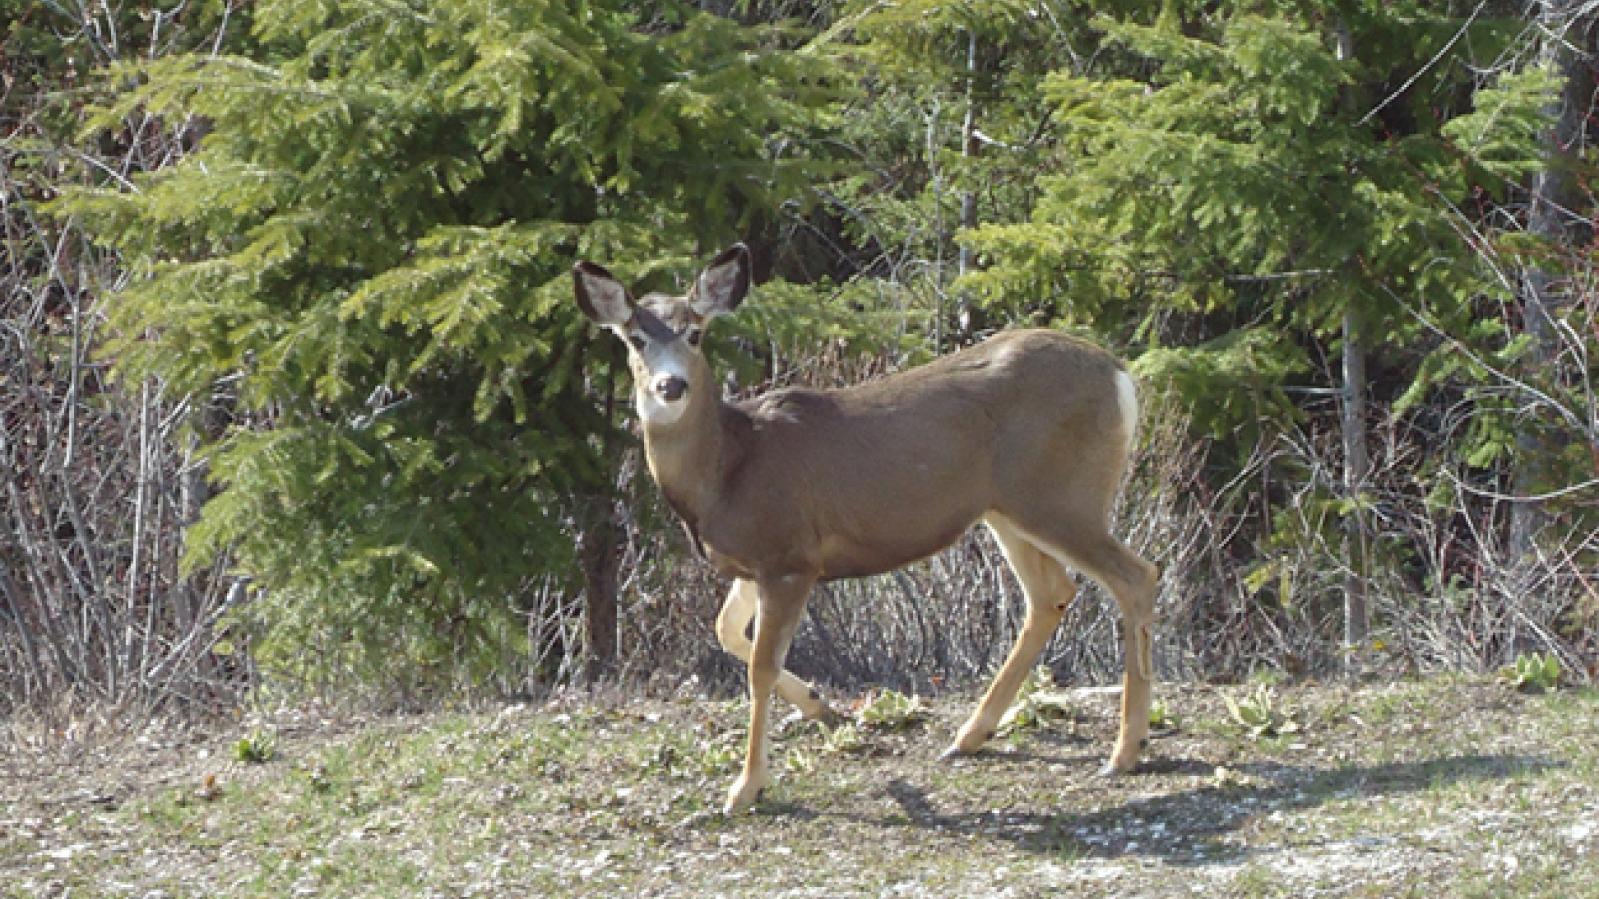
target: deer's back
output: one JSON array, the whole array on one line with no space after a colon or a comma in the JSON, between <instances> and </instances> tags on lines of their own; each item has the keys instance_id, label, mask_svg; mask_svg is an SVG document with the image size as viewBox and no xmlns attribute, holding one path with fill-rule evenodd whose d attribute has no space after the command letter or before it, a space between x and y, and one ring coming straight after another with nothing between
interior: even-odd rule
<instances>
[{"instance_id":1,"label":"deer's back","mask_svg":"<svg viewBox=\"0 0 1599 899\"><path fill-rule=\"evenodd\" d=\"M793 549L817 555L825 576L851 576L888 570L944 548L989 509L1001 506L1005 493L1036 479L1050 479L1063 464L1112 456L1106 439L1122 440L1114 379L1119 366L1112 355L1089 343L1050 330L1004 332L979 345L907 371L853 387L831 390L785 389L742 403L733 413L742 419L725 486L733 508L758 509L761 521L726 520L716 536L738 555L761 556ZM741 502L758 492L762 502Z\"/></svg>"}]
</instances>

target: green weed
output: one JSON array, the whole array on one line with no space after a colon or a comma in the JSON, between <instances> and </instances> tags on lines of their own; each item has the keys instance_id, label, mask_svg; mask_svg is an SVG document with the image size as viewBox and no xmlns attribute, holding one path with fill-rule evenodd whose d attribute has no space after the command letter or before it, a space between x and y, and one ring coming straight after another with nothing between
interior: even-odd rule
<instances>
[{"instance_id":1,"label":"green weed","mask_svg":"<svg viewBox=\"0 0 1599 899\"><path fill-rule=\"evenodd\" d=\"M1072 694L1056 688L1051 670L1046 666L1040 665L1027 675L1018 691L1016 700L1001 719L998 726L998 732L1003 735L1013 735L1023 731L1043 727L1049 722L1070 719L1074 713Z\"/></svg>"},{"instance_id":2,"label":"green weed","mask_svg":"<svg viewBox=\"0 0 1599 899\"><path fill-rule=\"evenodd\" d=\"M1559 685L1562 672L1558 659L1551 653L1520 654L1512 665L1502 669L1499 673L1502 680L1508 683L1521 693L1541 693L1553 690Z\"/></svg>"},{"instance_id":3,"label":"green weed","mask_svg":"<svg viewBox=\"0 0 1599 899\"><path fill-rule=\"evenodd\" d=\"M1250 695L1238 701L1229 696L1222 697L1232 718L1252 739L1258 739L1282 736L1299 732L1300 726L1291 713L1279 704L1275 690L1267 684L1258 684Z\"/></svg>"},{"instance_id":4,"label":"green weed","mask_svg":"<svg viewBox=\"0 0 1599 899\"><path fill-rule=\"evenodd\" d=\"M882 690L868 696L857 713L856 718L862 726L879 731L898 731L908 729L925 721L929 716L929 712L919 697L906 695L893 690Z\"/></svg>"},{"instance_id":5,"label":"green weed","mask_svg":"<svg viewBox=\"0 0 1599 899\"><path fill-rule=\"evenodd\" d=\"M1164 701L1156 700L1151 705L1149 715L1149 723L1152 730L1161 731L1171 731L1179 729L1181 725L1180 720Z\"/></svg>"},{"instance_id":6,"label":"green weed","mask_svg":"<svg viewBox=\"0 0 1599 899\"><path fill-rule=\"evenodd\" d=\"M236 741L233 746L233 754L236 760L247 763L258 764L267 762L273 759L276 753L276 735L270 731L252 730L252 732Z\"/></svg>"}]
</instances>

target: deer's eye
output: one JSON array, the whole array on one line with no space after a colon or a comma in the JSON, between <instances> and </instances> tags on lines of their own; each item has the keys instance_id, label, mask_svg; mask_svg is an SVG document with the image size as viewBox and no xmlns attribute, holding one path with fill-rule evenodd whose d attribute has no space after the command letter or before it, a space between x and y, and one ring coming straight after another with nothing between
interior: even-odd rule
<instances>
[{"instance_id":1,"label":"deer's eye","mask_svg":"<svg viewBox=\"0 0 1599 899\"><path fill-rule=\"evenodd\" d=\"M699 347L703 332L701 328L690 328L685 333L685 338L690 346Z\"/></svg>"}]
</instances>

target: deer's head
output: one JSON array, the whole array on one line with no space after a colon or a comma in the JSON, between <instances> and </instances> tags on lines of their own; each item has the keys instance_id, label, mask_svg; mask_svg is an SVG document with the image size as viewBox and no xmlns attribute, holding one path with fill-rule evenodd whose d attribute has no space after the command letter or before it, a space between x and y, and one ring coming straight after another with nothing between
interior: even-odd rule
<instances>
[{"instance_id":1,"label":"deer's head","mask_svg":"<svg viewBox=\"0 0 1599 899\"><path fill-rule=\"evenodd\" d=\"M709 263L684 297L654 292L636 301L627 289L603 267L584 261L574 267L576 302L589 319L615 333L627 345L639 416L648 427L664 427L676 423L687 409L694 392L713 390L713 379L699 347L704 329L714 316L734 312L749 290L752 269L748 249L741 243L728 248Z\"/></svg>"}]
</instances>

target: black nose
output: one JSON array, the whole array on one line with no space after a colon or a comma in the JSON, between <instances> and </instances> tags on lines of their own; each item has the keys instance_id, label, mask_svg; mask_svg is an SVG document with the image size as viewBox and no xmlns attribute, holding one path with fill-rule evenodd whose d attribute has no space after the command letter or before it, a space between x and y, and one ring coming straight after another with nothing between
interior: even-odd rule
<instances>
[{"instance_id":1,"label":"black nose","mask_svg":"<svg viewBox=\"0 0 1599 899\"><path fill-rule=\"evenodd\" d=\"M664 376L656 380L655 388L657 393L668 402L674 402L680 399L688 388L687 382L682 378L675 376Z\"/></svg>"}]
</instances>

